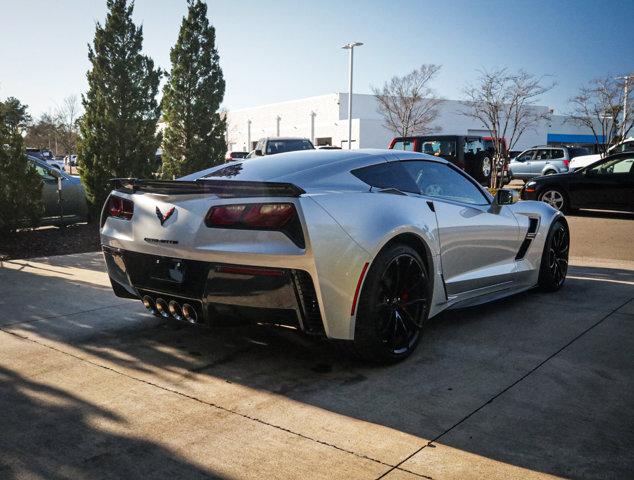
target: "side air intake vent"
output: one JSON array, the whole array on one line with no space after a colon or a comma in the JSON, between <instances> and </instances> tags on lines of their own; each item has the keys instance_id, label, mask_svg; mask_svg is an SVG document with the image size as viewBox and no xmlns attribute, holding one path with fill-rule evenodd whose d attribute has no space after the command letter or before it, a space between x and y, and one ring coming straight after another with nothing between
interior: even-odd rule
<instances>
[{"instance_id":1,"label":"side air intake vent","mask_svg":"<svg viewBox=\"0 0 634 480\"><path fill-rule=\"evenodd\" d=\"M535 238L539 224L539 219L535 218L529 218L529 224L526 236L520 247L515 258L516 261L523 259L527 252L533 238Z\"/></svg>"},{"instance_id":2,"label":"side air intake vent","mask_svg":"<svg viewBox=\"0 0 634 480\"><path fill-rule=\"evenodd\" d=\"M537 232L539 221L537 218L529 218L529 225L527 233L527 238L534 238Z\"/></svg>"},{"instance_id":3,"label":"side air intake vent","mask_svg":"<svg viewBox=\"0 0 634 480\"><path fill-rule=\"evenodd\" d=\"M305 332L314 335L324 335L324 328L313 282L309 273L301 270L293 270L293 274L297 291L303 312L303 321Z\"/></svg>"}]
</instances>

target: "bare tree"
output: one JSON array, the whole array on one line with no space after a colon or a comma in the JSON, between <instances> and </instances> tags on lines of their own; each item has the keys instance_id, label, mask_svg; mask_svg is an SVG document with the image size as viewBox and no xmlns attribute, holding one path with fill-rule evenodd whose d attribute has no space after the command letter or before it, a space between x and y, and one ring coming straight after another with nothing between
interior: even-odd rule
<instances>
[{"instance_id":1,"label":"bare tree","mask_svg":"<svg viewBox=\"0 0 634 480\"><path fill-rule=\"evenodd\" d=\"M25 146L35 148L47 148L51 150L56 150L59 137L59 130L55 113L49 112L41 115L37 121L30 121L27 127L25 139Z\"/></svg>"},{"instance_id":2,"label":"bare tree","mask_svg":"<svg viewBox=\"0 0 634 480\"><path fill-rule=\"evenodd\" d=\"M64 153L69 154L77 153L77 142L79 135L79 129L78 122L80 115L80 107L77 95L73 94L66 97L58 107L56 113L56 119L60 135L60 140Z\"/></svg>"},{"instance_id":3,"label":"bare tree","mask_svg":"<svg viewBox=\"0 0 634 480\"><path fill-rule=\"evenodd\" d=\"M379 113L383 116L384 126L398 136L404 136L429 133L441 128L430 126L438 116L438 106L441 101L429 84L436 76L442 66L431 64L423 64L421 67L402 77L395 76L380 88L372 87L372 91L377 100Z\"/></svg>"},{"instance_id":4,"label":"bare tree","mask_svg":"<svg viewBox=\"0 0 634 480\"><path fill-rule=\"evenodd\" d=\"M626 93L629 98L625 99L625 86L623 82L629 80L625 78L613 78L609 76L593 80L588 85L581 87L577 95L569 99L571 110L568 114L568 122L587 128L593 133L597 147L600 153L605 154L611 144L617 143L628 135L634 124L634 109L631 92ZM619 123L619 119L622 119L625 112L625 123Z\"/></svg>"},{"instance_id":5,"label":"bare tree","mask_svg":"<svg viewBox=\"0 0 634 480\"><path fill-rule=\"evenodd\" d=\"M523 134L528 130L535 129L540 123L549 119L551 114L549 110L534 107L541 95L553 88L555 84L544 84L544 77L539 77L521 70L516 73L511 73L504 69L497 69L492 71L481 71L476 85L464 89L465 109L462 113L481 122L490 133L493 140L494 152L490 186L495 189L498 184L498 171L508 160L508 152L513 149Z\"/></svg>"}]
</instances>

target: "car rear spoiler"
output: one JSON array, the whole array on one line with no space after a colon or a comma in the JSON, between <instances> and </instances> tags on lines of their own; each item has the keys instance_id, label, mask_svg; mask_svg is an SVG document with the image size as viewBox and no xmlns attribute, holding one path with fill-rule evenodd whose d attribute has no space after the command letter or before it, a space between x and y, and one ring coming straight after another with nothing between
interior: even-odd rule
<instances>
[{"instance_id":1,"label":"car rear spoiler","mask_svg":"<svg viewBox=\"0 0 634 480\"><path fill-rule=\"evenodd\" d=\"M165 180L149 180L133 178L116 178L111 180L114 189L128 193L144 192L171 195L204 194L216 195L223 198L246 197L297 197L306 192L298 186L288 183L256 181L221 180L205 178L193 181Z\"/></svg>"}]
</instances>

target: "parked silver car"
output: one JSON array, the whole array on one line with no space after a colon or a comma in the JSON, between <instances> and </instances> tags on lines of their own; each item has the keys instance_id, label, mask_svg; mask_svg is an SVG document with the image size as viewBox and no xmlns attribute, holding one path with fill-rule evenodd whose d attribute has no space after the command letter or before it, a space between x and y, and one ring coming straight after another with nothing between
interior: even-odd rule
<instances>
[{"instance_id":1,"label":"parked silver car","mask_svg":"<svg viewBox=\"0 0 634 480\"><path fill-rule=\"evenodd\" d=\"M204 325L216 325L236 319L290 326L306 333L336 339L370 362L393 362L407 357L424 333L424 322L446 309L477 305L537 286L552 292L562 287L567 273L569 237L565 216L541 201L515 202L517 193L500 189L494 197L458 167L438 157L409 151L364 149L301 151L261 157L210 168L173 181L119 179L107 201L101 218L101 240L115 295L141 299L148 310L162 317Z\"/></svg>"},{"instance_id":2,"label":"parked silver car","mask_svg":"<svg viewBox=\"0 0 634 480\"><path fill-rule=\"evenodd\" d=\"M509 178L526 180L539 176L568 172L571 158L588 153L586 148L581 148L542 146L536 146L521 153L516 157L512 159L509 165Z\"/></svg>"},{"instance_id":3,"label":"parked silver car","mask_svg":"<svg viewBox=\"0 0 634 480\"><path fill-rule=\"evenodd\" d=\"M84 188L80 181L79 177L72 176L31 155L27 155L27 159L35 168L43 182L42 195L44 206L44 214L39 225L60 225L87 221L89 216L85 192ZM61 189L58 193L58 183Z\"/></svg>"}]
</instances>

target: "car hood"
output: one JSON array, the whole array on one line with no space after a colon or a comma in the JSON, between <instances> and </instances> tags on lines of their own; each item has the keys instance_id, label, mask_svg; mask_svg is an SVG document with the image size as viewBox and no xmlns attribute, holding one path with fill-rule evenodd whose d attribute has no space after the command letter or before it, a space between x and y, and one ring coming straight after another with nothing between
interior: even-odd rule
<instances>
[{"instance_id":1,"label":"car hood","mask_svg":"<svg viewBox=\"0 0 634 480\"><path fill-rule=\"evenodd\" d=\"M600 160L602 158L600 154L593 154L589 155L585 155L574 157L572 158L570 162L572 165L581 163L585 165L587 164L594 163L594 161Z\"/></svg>"}]
</instances>

